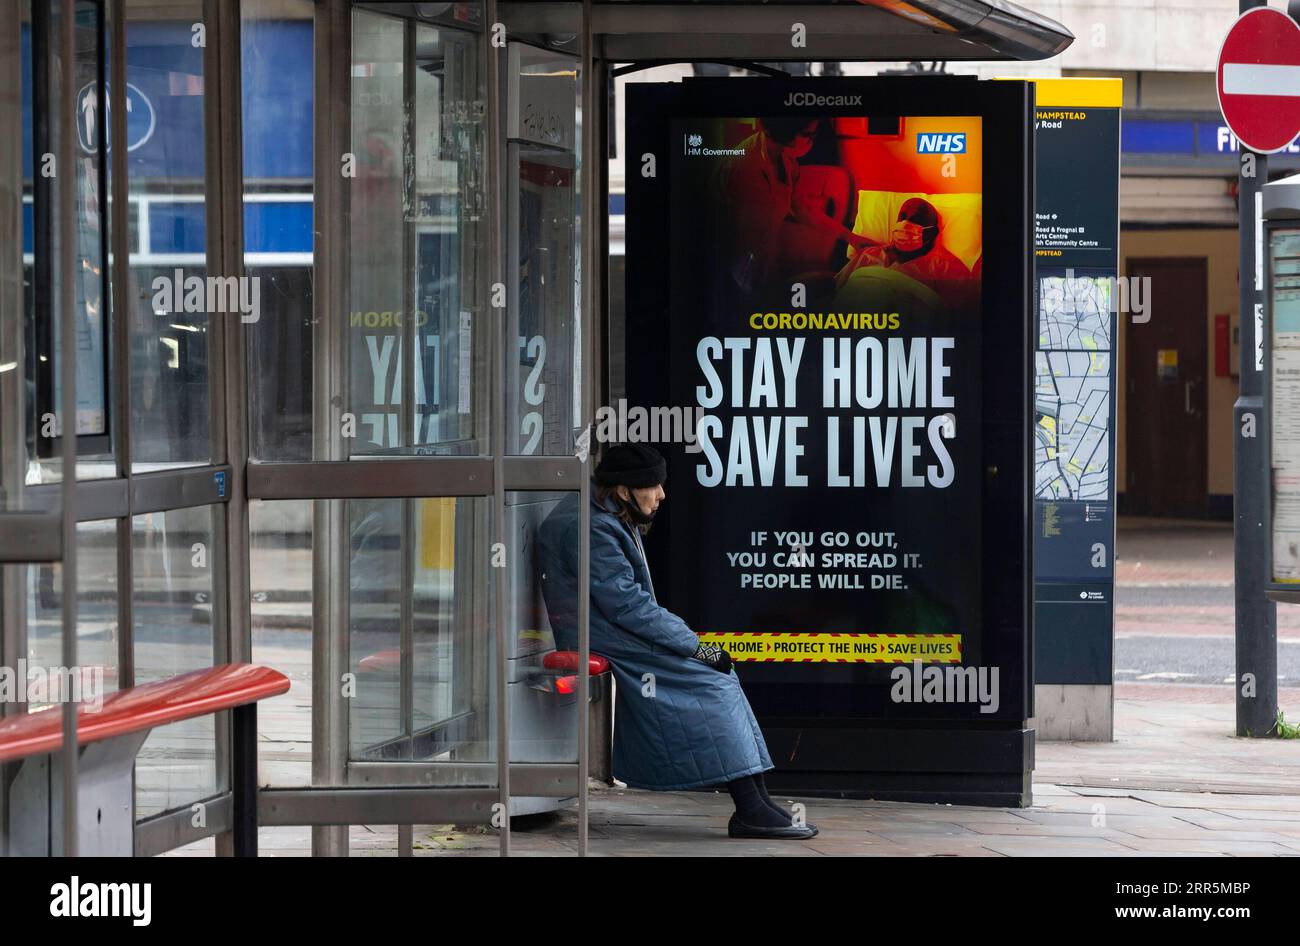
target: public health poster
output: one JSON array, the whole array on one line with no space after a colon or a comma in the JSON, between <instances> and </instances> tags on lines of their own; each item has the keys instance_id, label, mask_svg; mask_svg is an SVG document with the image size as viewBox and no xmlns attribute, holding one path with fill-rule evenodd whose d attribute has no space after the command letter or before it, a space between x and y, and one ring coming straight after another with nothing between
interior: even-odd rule
<instances>
[{"instance_id":1,"label":"public health poster","mask_svg":"<svg viewBox=\"0 0 1300 946\"><path fill-rule=\"evenodd\" d=\"M674 373L693 383L676 392L681 402L701 409L690 502L711 527L698 536L700 557L722 586L703 596L697 625L740 660L843 663L960 662L963 642L978 624L978 582L953 588L952 576L965 548L979 546L980 508L961 484L974 479L978 456L979 279L982 227L980 119L968 117L889 118L788 115L675 122L679 151L674 160L672 319L694 339L695 364ZM943 535L917 526L937 515Z\"/></svg>"},{"instance_id":2,"label":"public health poster","mask_svg":"<svg viewBox=\"0 0 1300 946\"><path fill-rule=\"evenodd\" d=\"M762 717L823 714L908 716L954 711L924 706L918 693L896 694L898 666L977 667L996 662L986 640L986 572L1003 564L987 557L987 529L1020 539L1024 520L985 521L984 493L991 451L985 437L985 119L977 114L878 114L861 96L824 96L830 108L781 108L722 116L678 114L655 126L657 149L629 155L629 163L653 154L653 183L630 182L629 227L628 399L650 411L658 404L690 409L694 442L662 448L670 461L666 503L646 543L659 598L707 640L722 643L732 655ZM1001 222L996 205L986 218L1004 231L1002 245L1023 246L1016 206ZM1012 338L1020 339L1023 298L1015 292L1006 299ZM1008 377L1020 378L1022 352L1010 349ZM1017 411L1027 396L1015 380L1010 385ZM1024 564L1013 555L1003 563L1012 574Z\"/></svg>"}]
</instances>

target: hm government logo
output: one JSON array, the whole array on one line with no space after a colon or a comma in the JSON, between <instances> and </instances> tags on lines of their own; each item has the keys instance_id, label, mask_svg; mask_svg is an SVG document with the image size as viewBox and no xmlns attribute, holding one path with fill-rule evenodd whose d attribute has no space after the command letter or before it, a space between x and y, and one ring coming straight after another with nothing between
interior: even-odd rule
<instances>
[{"instance_id":1,"label":"hm government logo","mask_svg":"<svg viewBox=\"0 0 1300 946\"><path fill-rule=\"evenodd\" d=\"M918 154L966 154L966 133L918 133L916 149Z\"/></svg>"},{"instance_id":2,"label":"hm government logo","mask_svg":"<svg viewBox=\"0 0 1300 946\"><path fill-rule=\"evenodd\" d=\"M837 107L842 106L857 106L862 104L862 95L823 95L807 92L794 92L788 94L783 104L788 107L795 106Z\"/></svg>"},{"instance_id":3,"label":"hm government logo","mask_svg":"<svg viewBox=\"0 0 1300 946\"><path fill-rule=\"evenodd\" d=\"M710 148L703 145L704 138L701 134L692 132L683 135L683 155L694 157L704 156L708 157L717 156L744 156L747 150L743 147L725 148Z\"/></svg>"}]
</instances>

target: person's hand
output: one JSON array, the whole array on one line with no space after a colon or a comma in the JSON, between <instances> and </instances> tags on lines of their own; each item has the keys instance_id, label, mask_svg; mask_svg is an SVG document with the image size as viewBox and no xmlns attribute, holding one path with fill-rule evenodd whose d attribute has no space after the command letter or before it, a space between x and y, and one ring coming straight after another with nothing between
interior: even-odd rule
<instances>
[{"instance_id":1,"label":"person's hand","mask_svg":"<svg viewBox=\"0 0 1300 946\"><path fill-rule=\"evenodd\" d=\"M732 666L731 656L720 645L705 643L701 643L693 657L724 674L729 674Z\"/></svg>"}]
</instances>

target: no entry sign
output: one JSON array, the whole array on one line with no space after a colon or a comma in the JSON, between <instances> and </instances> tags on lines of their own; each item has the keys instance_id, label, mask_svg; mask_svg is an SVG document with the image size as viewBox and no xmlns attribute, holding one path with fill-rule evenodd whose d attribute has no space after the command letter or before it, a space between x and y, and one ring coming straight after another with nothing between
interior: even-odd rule
<instances>
[{"instance_id":1,"label":"no entry sign","mask_svg":"<svg viewBox=\"0 0 1300 946\"><path fill-rule=\"evenodd\" d=\"M1285 13L1265 6L1246 11L1232 26L1222 44L1217 65L1217 88L1220 107L1226 123L1245 148L1262 153L1272 153L1282 150L1300 134L1300 27Z\"/></svg>"}]
</instances>

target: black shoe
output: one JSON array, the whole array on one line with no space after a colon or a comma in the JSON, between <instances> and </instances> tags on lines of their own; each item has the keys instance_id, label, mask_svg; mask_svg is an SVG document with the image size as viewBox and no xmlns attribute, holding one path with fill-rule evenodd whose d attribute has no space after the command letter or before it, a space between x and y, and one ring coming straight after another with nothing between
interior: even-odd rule
<instances>
[{"instance_id":1,"label":"black shoe","mask_svg":"<svg viewBox=\"0 0 1300 946\"><path fill-rule=\"evenodd\" d=\"M810 823L800 827L792 824L778 827L760 826L749 825L740 820L738 813L732 815L728 825L728 835L732 838L761 839L808 839L814 837L818 834L818 828Z\"/></svg>"}]
</instances>

